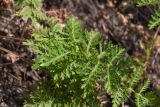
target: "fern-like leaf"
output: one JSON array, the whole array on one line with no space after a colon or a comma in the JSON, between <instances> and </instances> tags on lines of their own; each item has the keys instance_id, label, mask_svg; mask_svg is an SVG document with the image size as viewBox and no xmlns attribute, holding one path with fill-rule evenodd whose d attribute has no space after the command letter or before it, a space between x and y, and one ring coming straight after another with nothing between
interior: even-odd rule
<instances>
[{"instance_id":1,"label":"fern-like leaf","mask_svg":"<svg viewBox=\"0 0 160 107\"><path fill-rule=\"evenodd\" d=\"M33 23L37 21L46 19L46 18L45 14L42 13L40 9L41 7L40 8L42 0L17 0L16 2L20 9L19 8L19 12L17 12L18 17L19 16L26 17L24 18L32 20L32 24Z\"/></svg>"},{"instance_id":2,"label":"fern-like leaf","mask_svg":"<svg viewBox=\"0 0 160 107\"><path fill-rule=\"evenodd\" d=\"M149 5L152 4L152 5L160 3L160 1L158 0L137 0L138 7L139 6Z\"/></svg>"},{"instance_id":3,"label":"fern-like leaf","mask_svg":"<svg viewBox=\"0 0 160 107\"><path fill-rule=\"evenodd\" d=\"M149 22L149 28L152 29L160 25L160 8L158 11L157 9L154 15L152 15L152 18Z\"/></svg>"},{"instance_id":4,"label":"fern-like leaf","mask_svg":"<svg viewBox=\"0 0 160 107\"><path fill-rule=\"evenodd\" d=\"M135 93L135 99L137 107L145 107L149 105L149 101L143 94L148 88L150 84L150 81L148 80L143 83L145 84L143 84L139 87L138 92Z\"/></svg>"}]
</instances>

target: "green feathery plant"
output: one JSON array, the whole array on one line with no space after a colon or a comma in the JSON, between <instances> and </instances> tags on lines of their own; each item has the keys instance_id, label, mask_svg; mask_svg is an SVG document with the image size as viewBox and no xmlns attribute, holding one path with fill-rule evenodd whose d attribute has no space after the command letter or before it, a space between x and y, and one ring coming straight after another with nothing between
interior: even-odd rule
<instances>
[{"instance_id":1,"label":"green feathery plant","mask_svg":"<svg viewBox=\"0 0 160 107\"><path fill-rule=\"evenodd\" d=\"M133 92L137 96L134 98L142 100L136 100L137 104L141 104L144 106L137 106L139 107L143 107L148 104L149 104L147 98L142 95L142 91L136 92L134 88L138 83L143 73L143 67L139 65L133 65L137 62L133 62L132 58L125 56L125 50L119 46L113 45L110 43L100 43L100 33L92 31L84 31L80 22L80 21L70 18L67 23L65 27L63 27L54 21L50 19L49 22L50 28L44 27L38 31L33 33L34 40L29 40L24 44L31 46L33 50L37 53L37 57L34 60L33 69L42 69L48 72L51 78L50 82L46 81L42 83L36 91L32 94L32 98L31 104L40 107L40 104L47 104L47 107L58 107L56 106L65 107L63 106L70 107L80 106L100 107L100 102L96 99L97 93L95 92L97 83L101 85L103 91L110 95L112 99L113 107L117 107L128 99ZM143 92L148 88L148 85L144 85L142 88ZM146 99L144 100L139 97L143 97ZM31 106L27 104L26 106Z\"/></svg>"},{"instance_id":2,"label":"green feathery plant","mask_svg":"<svg viewBox=\"0 0 160 107\"><path fill-rule=\"evenodd\" d=\"M159 0L137 0L138 6L151 5L158 4L159 2Z\"/></svg>"},{"instance_id":3,"label":"green feathery plant","mask_svg":"<svg viewBox=\"0 0 160 107\"><path fill-rule=\"evenodd\" d=\"M42 0L16 0L16 6L19 11L18 13L17 11L17 15L20 16L24 17L28 20L31 20L33 24L34 23L38 21L45 20L46 18L46 16L40 11L41 9L41 4Z\"/></svg>"},{"instance_id":4,"label":"green feathery plant","mask_svg":"<svg viewBox=\"0 0 160 107\"><path fill-rule=\"evenodd\" d=\"M49 74L50 78L46 80L42 80L31 93L29 99L25 105L25 107L98 107L102 106L97 98L98 93L96 91L98 83L101 87L101 90L106 93L111 97L112 101L113 107L118 107L129 99L132 94L135 95L135 101L138 107L143 107L147 106L151 104L150 100L143 94L149 86L148 80L143 84L138 85L143 73L143 66L135 61L131 57L127 57L125 49L116 45L109 43L102 43L100 40L100 33L83 29L82 25L80 21L74 18L70 18L65 26L62 26L51 19L46 17L40 10L40 6L41 4L40 0L17 0L17 3L23 4L19 7L23 9L18 13L18 15L25 17L33 22L37 22L40 20L48 20L49 27L42 26L32 34L33 38L32 40L27 40L26 45L30 46L37 54L37 56L34 60L33 69L41 69L45 71ZM139 86L138 90L135 89Z\"/></svg>"},{"instance_id":5,"label":"green feathery plant","mask_svg":"<svg viewBox=\"0 0 160 107\"><path fill-rule=\"evenodd\" d=\"M136 2L138 5L139 6L152 5L158 4L156 5L158 5L158 9L156 10L154 15L152 15L152 18L149 22L149 28L152 29L156 27L160 26L160 7L159 9L160 0L136 0Z\"/></svg>"}]
</instances>

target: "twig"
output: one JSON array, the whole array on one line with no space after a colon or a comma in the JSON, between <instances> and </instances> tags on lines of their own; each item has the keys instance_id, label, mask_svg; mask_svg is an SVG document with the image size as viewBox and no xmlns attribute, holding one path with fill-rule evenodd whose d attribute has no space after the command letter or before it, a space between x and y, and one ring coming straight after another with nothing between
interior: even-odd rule
<instances>
[{"instance_id":1,"label":"twig","mask_svg":"<svg viewBox=\"0 0 160 107\"><path fill-rule=\"evenodd\" d=\"M20 41L24 41L25 39L15 37L5 36L0 36L0 38L4 39L2 38L9 39Z\"/></svg>"},{"instance_id":2,"label":"twig","mask_svg":"<svg viewBox=\"0 0 160 107\"><path fill-rule=\"evenodd\" d=\"M12 74L8 72L5 72L8 74L12 77L19 81L21 81L21 79Z\"/></svg>"},{"instance_id":3,"label":"twig","mask_svg":"<svg viewBox=\"0 0 160 107\"><path fill-rule=\"evenodd\" d=\"M14 64L12 63L2 63L1 65L0 63L0 67L10 65Z\"/></svg>"},{"instance_id":4,"label":"twig","mask_svg":"<svg viewBox=\"0 0 160 107\"><path fill-rule=\"evenodd\" d=\"M0 51L1 50L7 53L11 53L17 55L15 53L9 50L2 47L0 47Z\"/></svg>"},{"instance_id":5,"label":"twig","mask_svg":"<svg viewBox=\"0 0 160 107\"><path fill-rule=\"evenodd\" d=\"M13 52L9 50L2 47L0 47L0 51L1 50L7 53L6 58L6 59L11 61L13 63L19 60L20 56Z\"/></svg>"},{"instance_id":6,"label":"twig","mask_svg":"<svg viewBox=\"0 0 160 107\"><path fill-rule=\"evenodd\" d=\"M157 36L160 29L160 27L158 27L154 35L154 38L152 39L156 39Z\"/></svg>"}]
</instances>

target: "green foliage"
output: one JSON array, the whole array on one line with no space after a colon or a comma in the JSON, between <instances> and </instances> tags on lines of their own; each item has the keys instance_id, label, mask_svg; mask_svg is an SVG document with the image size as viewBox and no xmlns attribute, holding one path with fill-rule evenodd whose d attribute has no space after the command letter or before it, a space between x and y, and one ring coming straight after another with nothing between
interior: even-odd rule
<instances>
[{"instance_id":1,"label":"green foliage","mask_svg":"<svg viewBox=\"0 0 160 107\"><path fill-rule=\"evenodd\" d=\"M144 93L148 88L150 84L150 81L148 80L143 83L145 84L141 84L135 94L135 100L137 107L145 107L149 105L152 107L159 107L160 103L159 101L159 97L158 96L157 97L155 93L151 91L149 93L149 91L145 93Z\"/></svg>"},{"instance_id":2,"label":"green foliage","mask_svg":"<svg viewBox=\"0 0 160 107\"><path fill-rule=\"evenodd\" d=\"M65 89L61 89L60 91L60 87L58 91L57 87L56 89L54 85L55 84L49 83L53 81L51 81L49 82L45 80L46 81L44 81L38 86L37 87L37 88L32 91L29 97L28 103L26 103L24 107L87 107L85 101L82 100L84 99L80 99L76 101L76 99L75 101L73 98L71 102L71 98L70 98L66 95L65 94ZM98 105L92 105L92 107L96 107L100 105ZM90 103L91 102L94 100L90 99ZM57 90L55 91L52 90Z\"/></svg>"},{"instance_id":3,"label":"green foliage","mask_svg":"<svg viewBox=\"0 0 160 107\"><path fill-rule=\"evenodd\" d=\"M138 5L138 6L151 5L160 3L160 1L158 0L138 0L136 1Z\"/></svg>"},{"instance_id":4,"label":"green foliage","mask_svg":"<svg viewBox=\"0 0 160 107\"><path fill-rule=\"evenodd\" d=\"M149 21L149 25L150 29L154 28L158 26L160 26L160 9L158 10L156 10L154 15L152 15L152 20Z\"/></svg>"},{"instance_id":5,"label":"green foliage","mask_svg":"<svg viewBox=\"0 0 160 107\"><path fill-rule=\"evenodd\" d=\"M44 14L40 11L41 9L40 5L41 5L42 0L16 0L17 7L19 7L18 10L19 8L19 12L16 14L19 16L25 17L28 21L28 19L31 20L32 22L41 21L39 20L44 20L46 18L45 14Z\"/></svg>"},{"instance_id":6,"label":"green foliage","mask_svg":"<svg viewBox=\"0 0 160 107\"><path fill-rule=\"evenodd\" d=\"M51 20L49 21L50 25L50 29L46 28L42 28L39 32L35 32L33 35L35 40L31 41L28 41L28 44L39 54L35 60L35 64L33 65L33 69L42 68L49 72L53 80L51 84L54 84L54 89L53 89L57 95L55 96L59 97L55 99L59 103L63 103L63 99L60 98L64 98L64 100L68 99L70 101L64 101L65 104L75 99L76 101L83 101L83 103L86 103L82 100L86 99L92 100L92 102L87 101L87 103L92 103L88 105L93 105L96 95L92 95L94 94L95 82L96 82L94 78L97 78L94 73L100 70L100 63L98 57L98 52L94 47L100 43L95 39L99 37L99 34L92 31L90 32L86 32L88 38L85 37L85 32L83 32L80 22L72 18L68 21L68 22L65 28L62 27ZM84 89L80 86L84 86L84 85L89 88L84 88L92 92L84 92ZM90 74L91 71L94 74ZM86 77L90 77L87 79L86 81ZM64 89L65 89L64 93L62 93ZM94 36L90 35L94 34ZM87 84L90 83L92 84Z\"/></svg>"},{"instance_id":7,"label":"green foliage","mask_svg":"<svg viewBox=\"0 0 160 107\"><path fill-rule=\"evenodd\" d=\"M152 29L156 27L160 26L160 9L159 9L157 10L156 10L154 15L152 15L152 18L149 22L149 28ZM138 5L138 6L151 5L149 4L155 5L156 4L160 4L160 1L158 0L136 0L136 1Z\"/></svg>"},{"instance_id":8,"label":"green foliage","mask_svg":"<svg viewBox=\"0 0 160 107\"><path fill-rule=\"evenodd\" d=\"M52 20L49 20L49 28L43 27L38 31L33 33L34 40L29 40L24 44L31 46L33 50L37 53L37 57L34 60L33 69L42 69L48 72L50 76L51 80L49 83L46 81L39 86L40 88L35 91L31 98L32 99L31 104L42 104L39 102L50 102L51 106L49 107L54 107L58 106L63 107L76 107L72 105L79 105L79 107L83 107L87 106L92 107L100 107L100 102L96 99L97 94L95 92L96 88L96 84L99 83L104 91L111 96L113 105L113 107L117 107L127 100L134 91L134 88L140 80L143 73L143 67L139 65L135 65L133 59L125 56L125 50L119 46L108 43L100 43L100 33L92 31L87 31L83 29L80 21L70 18L67 22L66 26L64 27ZM141 100L137 100L137 104L142 102ZM141 96L141 93L137 94ZM146 88L148 86L143 86Z\"/></svg>"},{"instance_id":9,"label":"green foliage","mask_svg":"<svg viewBox=\"0 0 160 107\"><path fill-rule=\"evenodd\" d=\"M145 97L144 97L142 93L146 91L149 86L150 82L151 81L145 81L145 83L141 86L139 88L137 93L135 94L136 104L138 107L145 107L149 104L149 100Z\"/></svg>"},{"instance_id":10,"label":"green foliage","mask_svg":"<svg viewBox=\"0 0 160 107\"><path fill-rule=\"evenodd\" d=\"M157 96L155 92L145 92L147 93L143 94L148 100L149 101L149 105L152 107L159 107L160 103L159 100L160 102L159 98L160 100L159 96Z\"/></svg>"}]
</instances>

